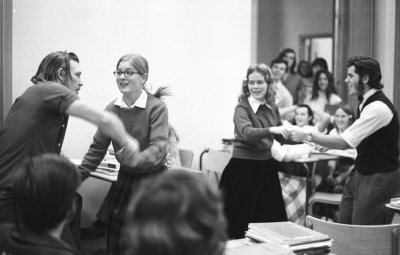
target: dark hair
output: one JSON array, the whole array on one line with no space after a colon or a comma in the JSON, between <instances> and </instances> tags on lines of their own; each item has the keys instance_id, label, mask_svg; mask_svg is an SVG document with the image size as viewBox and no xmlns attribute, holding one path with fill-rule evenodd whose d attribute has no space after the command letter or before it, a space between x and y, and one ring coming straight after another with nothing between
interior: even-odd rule
<instances>
[{"instance_id":1,"label":"dark hair","mask_svg":"<svg viewBox=\"0 0 400 255\"><path fill-rule=\"evenodd\" d=\"M313 123L314 118L314 114L311 108L308 104L299 104L296 109L301 108L306 108L309 116L310 117L312 118L310 119L308 124ZM293 122L292 124L296 125L296 121L294 117Z\"/></svg>"},{"instance_id":2,"label":"dark hair","mask_svg":"<svg viewBox=\"0 0 400 255\"><path fill-rule=\"evenodd\" d=\"M317 58L311 63L311 67L318 66L322 67L321 68L320 70L328 70L328 66L326 60L323 58Z\"/></svg>"},{"instance_id":3,"label":"dark hair","mask_svg":"<svg viewBox=\"0 0 400 255\"><path fill-rule=\"evenodd\" d=\"M76 54L72 52L61 51L57 51L48 54L41 62L35 75L30 79L35 85L39 82L50 81L57 81L59 77L58 76L58 72L60 68L67 74L70 76L70 61L75 61L79 64L79 59Z\"/></svg>"},{"instance_id":4,"label":"dark hair","mask_svg":"<svg viewBox=\"0 0 400 255\"><path fill-rule=\"evenodd\" d=\"M65 219L72 216L75 209L74 205L76 192L80 184L80 176L75 165L66 158L55 154L43 154L29 159L28 159L16 170L13 182L13 189L14 203L19 227L24 227L36 233L42 233L57 226Z\"/></svg>"},{"instance_id":5,"label":"dark hair","mask_svg":"<svg viewBox=\"0 0 400 255\"><path fill-rule=\"evenodd\" d=\"M126 226L124 230L127 247L127 254L146 255L150 254L155 255L218 255L223 254L226 238L226 224L223 212L223 204L219 193L210 187L201 175L197 176L193 174L178 170L171 170L162 174L146 180L142 182L138 190L134 193L129 205L126 216Z\"/></svg>"},{"instance_id":6,"label":"dark hair","mask_svg":"<svg viewBox=\"0 0 400 255\"><path fill-rule=\"evenodd\" d=\"M284 48L286 49L281 50L277 57L278 58L283 58L285 57L287 53L294 53L295 57L294 58L293 64L289 67L290 72L293 74L295 73L296 61L296 53L293 49L289 48Z\"/></svg>"},{"instance_id":7,"label":"dark hair","mask_svg":"<svg viewBox=\"0 0 400 255\"><path fill-rule=\"evenodd\" d=\"M274 96L272 92L269 88L269 87L273 82L272 73L270 69L267 65L266 65L262 63L255 65L251 65L247 70L246 75L246 79L243 81L242 86L242 93L239 97L239 100L246 98L250 95L250 93L248 87L248 81L249 75L255 72L259 73L264 76L264 78L268 86L267 92L265 96L265 99L268 104L274 104Z\"/></svg>"},{"instance_id":8,"label":"dark hair","mask_svg":"<svg viewBox=\"0 0 400 255\"><path fill-rule=\"evenodd\" d=\"M298 65L297 68L297 73L304 78L307 78L312 77L312 70L310 65L308 61L304 60L301 60ZM306 73L302 73L301 68L301 66L304 66L302 65L306 66Z\"/></svg>"},{"instance_id":9,"label":"dark hair","mask_svg":"<svg viewBox=\"0 0 400 255\"><path fill-rule=\"evenodd\" d=\"M285 72L289 71L288 70L288 62L282 58L277 58L273 60L270 65L271 67L272 68L274 64L281 64L281 63L285 64L286 67Z\"/></svg>"},{"instance_id":10,"label":"dark hair","mask_svg":"<svg viewBox=\"0 0 400 255\"><path fill-rule=\"evenodd\" d=\"M329 102L331 94L336 94L336 90L334 86L334 84L333 75L327 70L319 70L315 76L314 79L312 93L312 99L317 99L319 95L318 92L320 89L318 83L319 77L320 79L321 74L325 74L327 76L328 82L328 86L326 90L326 97L328 101Z\"/></svg>"},{"instance_id":11,"label":"dark hair","mask_svg":"<svg viewBox=\"0 0 400 255\"><path fill-rule=\"evenodd\" d=\"M355 117L355 113L351 105L349 104L340 104L337 109L336 112L338 109L342 109L347 115L351 115L351 117L348 124L349 126L352 125L356 118ZM335 121L334 125L335 129L339 131Z\"/></svg>"},{"instance_id":12,"label":"dark hair","mask_svg":"<svg viewBox=\"0 0 400 255\"><path fill-rule=\"evenodd\" d=\"M366 76L368 76L369 80L368 79L368 84L370 88L381 89L384 87L381 83L382 76L379 62L373 58L360 56L355 56L348 59L347 64L348 67L353 66L355 67L355 73L357 73L360 77L360 81Z\"/></svg>"}]
</instances>

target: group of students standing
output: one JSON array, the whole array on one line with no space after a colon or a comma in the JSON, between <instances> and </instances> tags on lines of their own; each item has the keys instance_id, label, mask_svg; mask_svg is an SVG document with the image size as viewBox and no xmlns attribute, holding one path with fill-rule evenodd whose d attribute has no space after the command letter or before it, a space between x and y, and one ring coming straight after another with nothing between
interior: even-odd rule
<instances>
[{"instance_id":1,"label":"group of students standing","mask_svg":"<svg viewBox=\"0 0 400 255\"><path fill-rule=\"evenodd\" d=\"M188 254L191 248L202 254L222 254L225 240L225 218L222 213L222 207L227 218L227 238L242 238L249 222L287 221L286 213L277 172L281 166L275 158L290 160L286 155L294 151L281 151L280 144L288 140L319 144L326 147L339 149L358 148L354 174L344 188L341 209L345 223L362 224L383 224L387 213L384 206L391 198L399 195L399 181L400 177L398 155L399 122L395 108L382 92L380 66L376 60L366 57L349 58L346 82L351 94L363 96L356 120L350 125L350 114L343 106L336 111L337 134L326 135L314 129L298 128L284 124L282 116L296 110L295 122L311 124L312 114L321 114L307 106L280 107L279 88L296 91L288 83L297 77L288 78L296 60L289 51L272 63L272 70L264 64L253 65L248 68L239 100L234 112L235 136L233 155L222 175L220 183L223 199L201 180L183 175L167 173L166 151L169 128L167 107L160 98L164 93L162 89L153 94L146 89L149 67L146 59L137 54L126 54L118 60L114 73L121 96L108 104L105 111L98 111L77 97L82 84L78 58L74 53L52 52L42 60L29 88L15 101L0 132L0 223L9 223L0 227L0 252L7 254L24 254L23 249L37 249L46 254L78 254L80 226L79 215L82 199L75 193L79 186L100 163L111 143L121 166L117 180L110 194L108 210L107 254L123 254L131 250L139 254L159 254L169 249L171 254ZM66 158L59 157L69 114L93 122L98 128L78 171ZM319 70L314 79L314 85L320 89L312 95L317 95L316 106L331 99L334 91L328 88L334 85L327 71ZM45 247L38 245L43 238L47 240ZM346 125L342 119L346 113L348 118ZM172 233L173 238L168 237L165 233Z\"/></svg>"},{"instance_id":2,"label":"group of students standing","mask_svg":"<svg viewBox=\"0 0 400 255\"><path fill-rule=\"evenodd\" d=\"M354 169L350 166L344 171L347 175L343 177L342 172L335 172L337 165L331 164L325 181L332 187L341 182L343 194L338 220L342 223L371 225L389 223L391 215L390 210L384 206L393 197L397 197L400 193L399 150L397 146L399 135L399 122L396 109L382 91L381 74L379 62L369 57L351 57L347 63L348 71L345 82L349 89L349 94L362 97L356 116L348 105L342 105L340 97L335 94L332 75L326 70L317 70L309 102L306 95L298 106L280 105L284 100L280 96L289 93L277 93L277 89L282 88L288 90L293 97L299 94L292 94L301 91L301 77L293 72L295 64L294 50L286 49L271 64L271 69L264 64L249 67L242 85L243 91L234 112L235 138L232 157L222 174L220 186L225 198L225 212L228 222L228 234L230 238L240 238L244 236L249 222L287 221L287 219L277 172L283 168L274 157L275 140L285 142L289 139L294 142L310 143L333 149L357 149L357 155L354 164ZM284 124L283 117L294 118L288 112L295 110L294 124L299 124L300 128ZM333 119L326 112L326 105L337 105ZM311 128L314 115L319 115L318 126ZM334 127L328 134L322 131L333 121ZM346 184L341 178L349 176ZM327 125L320 125L323 121Z\"/></svg>"}]
</instances>

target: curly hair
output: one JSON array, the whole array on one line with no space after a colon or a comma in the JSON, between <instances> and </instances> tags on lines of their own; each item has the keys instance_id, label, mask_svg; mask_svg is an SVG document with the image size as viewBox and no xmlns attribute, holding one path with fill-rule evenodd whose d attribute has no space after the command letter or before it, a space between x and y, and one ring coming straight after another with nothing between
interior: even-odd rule
<instances>
[{"instance_id":1,"label":"curly hair","mask_svg":"<svg viewBox=\"0 0 400 255\"><path fill-rule=\"evenodd\" d=\"M242 93L239 97L239 100L249 97L250 93L248 86L248 83L249 75L255 72L261 74L264 78L268 86L267 92L265 96L265 98L266 102L270 104L274 104L274 96L272 92L269 88L269 87L273 82L273 77L272 72L268 66L262 63L256 65L252 65L247 69L246 78L242 83Z\"/></svg>"}]
</instances>

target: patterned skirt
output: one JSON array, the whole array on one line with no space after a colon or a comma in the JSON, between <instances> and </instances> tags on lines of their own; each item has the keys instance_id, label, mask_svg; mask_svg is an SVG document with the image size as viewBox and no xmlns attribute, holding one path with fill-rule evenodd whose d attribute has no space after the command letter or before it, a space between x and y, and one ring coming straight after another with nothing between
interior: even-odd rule
<instances>
[{"instance_id":1,"label":"patterned skirt","mask_svg":"<svg viewBox=\"0 0 400 255\"><path fill-rule=\"evenodd\" d=\"M109 213L109 221L107 233L107 254L113 255L117 255L124 254L125 246L122 234L126 212L129 203L132 196L138 188L141 181L145 179L159 174L163 172L168 169L165 166L160 169L152 172L146 173L135 173L120 169L117 182L116 182Z\"/></svg>"}]
</instances>

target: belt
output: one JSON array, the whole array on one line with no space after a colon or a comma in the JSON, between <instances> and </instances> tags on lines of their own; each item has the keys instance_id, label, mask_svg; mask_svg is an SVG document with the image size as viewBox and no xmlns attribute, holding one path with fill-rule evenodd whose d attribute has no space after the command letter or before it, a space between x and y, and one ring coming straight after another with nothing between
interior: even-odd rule
<instances>
[{"instance_id":1,"label":"belt","mask_svg":"<svg viewBox=\"0 0 400 255\"><path fill-rule=\"evenodd\" d=\"M12 188L2 188L4 189L0 189L0 199L8 198L11 197L12 193Z\"/></svg>"}]
</instances>

